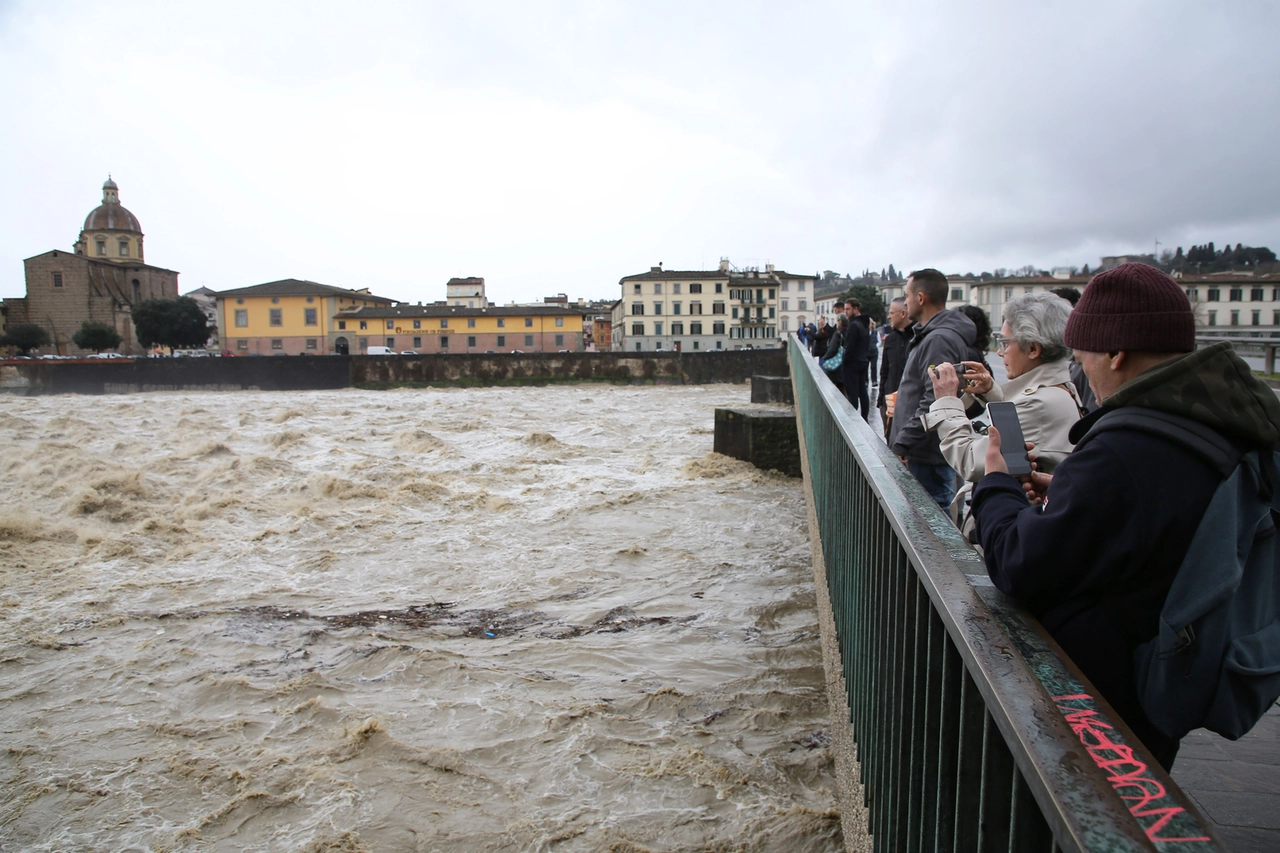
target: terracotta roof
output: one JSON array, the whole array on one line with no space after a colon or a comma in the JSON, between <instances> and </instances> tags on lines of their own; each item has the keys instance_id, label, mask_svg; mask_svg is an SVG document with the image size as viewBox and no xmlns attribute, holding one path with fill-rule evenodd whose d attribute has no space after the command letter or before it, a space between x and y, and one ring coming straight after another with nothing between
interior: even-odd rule
<instances>
[{"instance_id":1,"label":"terracotta roof","mask_svg":"<svg viewBox=\"0 0 1280 853\"><path fill-rule=\"evenodd\" d=\"M116 203L105 203L96 208L87 216L83 227L83 231L112 230L141 233L140 223L134 215L120 204Z\"/></svg>"},{"instance_id":2,"label":"terracotta roof","mask_svg":"<svg viewBox=\"0 0 1280 853\"><path fill-rule=\"evenodd\" d=\"M218 297L309 296L336 297L360 299L389 304L395 304L395 300L377 296L367 292L341 288L309 281L293 279L286 279L247 287L216 292Z\"/></svg>"},{"instance_id":3,"label":"terracotta roof","mask_svg":"<svg viewBox=\"0 0 1280 853\"><path fill-rule=\"evenodd\" d=\"M652 269L648 272L624 277L620 280L620 284L630 281L663 280L696 281L700 279L709 281L720 280L727 281L734 280L757 281L756 276L748 276L738 272L723 272L719 270L684 271L672 270L656 270ZM779 278L796 279L817 279L817 275L795 274L776 269L772 274L766 271L761 271L758 280L765 281L772 275Z\"/></svg>"},{"instance_id":4,"label":"terracotta roof","mask_svg":"<svg viewBox=\"0 0 1280 853\"><path fill-rule=\"evenodd\" d=\"M539 305L472 308L436 303L428 305L401 304L393 307L364 307L341 311L336 316L346 319L361 318L431 317L532 316L572 315L579 316L595 313L585 307L554 305Z\"/></svg>"}]
</instances>

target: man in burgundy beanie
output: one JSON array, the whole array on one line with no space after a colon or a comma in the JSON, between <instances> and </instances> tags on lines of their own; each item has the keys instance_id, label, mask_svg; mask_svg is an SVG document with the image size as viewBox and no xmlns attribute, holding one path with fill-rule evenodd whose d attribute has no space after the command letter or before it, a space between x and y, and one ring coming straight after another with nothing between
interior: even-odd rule
<instances>
[{"instance_id":1,"label":"man in burgundy beanie","mask_svg":"<svg viewBox=\"0 0 1280 853\"><path fill-rule=\"evenodd\" d=\"M996 587L1025 603L1166 770L1171 768L1184 732L1162 720L1159 709L1144 707L1138 691L1135 649L1158 634L1161 608L1211 497L1224 478L1222 471L1175 437L1179 428L1222 438L1238 449L1273 448L1280 440L1280 400L1224 342L1195 351L1195 318L1187 296L1175 280L1154 267L1130 262L1094 276L1069 318L1064 339L1082 366L1101 407L1076 423L1070 435L1075 451L1048 477L1036 474L1030 479L1031 504L1021 482L1008 475L996 437L989 442L986 475L973 492L973 511L989 574ZM1173 434L1150 427L1153 420L1175 425Z\"/></svg>"}]
</instances>

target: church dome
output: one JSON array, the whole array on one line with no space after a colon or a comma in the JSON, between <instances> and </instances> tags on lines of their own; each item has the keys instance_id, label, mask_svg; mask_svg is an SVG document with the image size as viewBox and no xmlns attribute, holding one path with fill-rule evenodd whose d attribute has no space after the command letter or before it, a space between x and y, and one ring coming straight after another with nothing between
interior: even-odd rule
<instances>
[{"instance_id":1,"label":"church dome","mask_svg":"<svg viewBox=\"0 0 1280 853\"><path fill-rule=\"evenodd\" d=\"M86 232L107 230L124 231L141 233L141 227L136 217L119 203L118 192L118 185L109 177L103 186L103 203L88 214L82 229Z\"/></svg>"}]
</instances>

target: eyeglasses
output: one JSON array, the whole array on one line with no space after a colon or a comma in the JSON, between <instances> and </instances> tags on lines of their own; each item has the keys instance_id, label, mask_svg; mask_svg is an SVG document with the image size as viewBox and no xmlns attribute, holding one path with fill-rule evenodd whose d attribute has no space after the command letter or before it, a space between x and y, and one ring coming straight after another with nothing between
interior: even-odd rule
<instances>
[{"instance_id":1,"label":"eyeglasses","mask_svg":"<svg viewBox=\"0 0 1280 853\"><path fill-rule=\"evenodd\" d=\"M1016 338L1009 338L997 337L997 354L1002 354L1007 350L1010 344L1016 343Z\"/></svg>"}]
</instances>

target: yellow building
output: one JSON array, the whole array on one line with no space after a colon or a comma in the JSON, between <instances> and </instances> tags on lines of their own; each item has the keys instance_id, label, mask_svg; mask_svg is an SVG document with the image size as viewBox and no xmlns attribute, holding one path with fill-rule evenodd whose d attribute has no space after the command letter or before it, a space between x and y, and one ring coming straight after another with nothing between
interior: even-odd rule
<instances>
[{"instance_id":1,"label":"yellow building","mask_svg":"<svg viewBox=\"0 0 1280 853\"><path fill-rule=\"evenodd\" d=\"M366 289L350 290L312 282L289 279L216 293L219 335L225 349L237 356L254 355L345 354L356 351L350 339L335 322L335 315L352 310L396 305L395 301L373 295Z\"/></svg>"},{"instance_id":2,"label":"yellow building","mask_svg":"<svg viewBox=\"0 0 1280 853\"><path fill-rule=\"evenodd\" d=\"M335 316L336 333L352 341L351 354L366 353L370 347L386 347L396 352L412 352L422 354L584 351L583 307L560 304L473 308L436 303L429 305L405 305L352 308Z\"/></svg>"}]
</instances>

